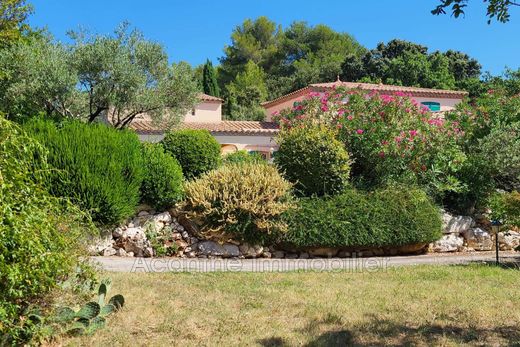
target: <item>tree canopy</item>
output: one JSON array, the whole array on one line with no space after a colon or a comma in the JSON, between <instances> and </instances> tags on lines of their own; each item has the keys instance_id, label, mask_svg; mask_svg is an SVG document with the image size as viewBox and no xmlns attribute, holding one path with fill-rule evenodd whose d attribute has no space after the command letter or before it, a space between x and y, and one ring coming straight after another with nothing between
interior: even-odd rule
<instances>
[{"instance_id":1,"label":"tree canopy","mask_svg":"<svg viewBox=\"0 0 520 347\"><path fill-rule=\"evenodd\" d=\"M69 45L56 44L49 38L35 37L26 44L16 44L0 51L0 107L12 117L19 114L32 115L42 110L47 116L55 116L79 118L91 122L103 116L118 128L126 127L135 117L145 114L157 122L173 124L195 104L198 91L190 66L186 63L170 64L162 46L157 43L146 40L139 31L129 32L127 25L123 25L112 35L93 35L83 32L71 32L73 43Z\"/></svg>"},{"instance_id":2,"label":"tree canopy","mask_svg":"<svg viewBox=\"0 0 520 347\"><path fill-rule=\"evenodd\" d=\"M205 94L211 95L216 97L220 97L220 89L217 81L216 72L211 62L208 58L203 67L203 74L202 78L203 90Z\"/></svg>"},{"instance_id":3,"label":"tree canopy","mask_svg":"<svg viewBox=\"0 0 520 347\"><path fill-rule=\"evenodd\" d=\"M0 3L0 47L10 44L19 40L22 36L29 28L26 22L27 17L32 13L32 7L27 4L25 0L2 0Z\"/></svg>"},{"instance_id":4,"label":"tree canopy","mask_svg":"<svg viewBox=\"0 0 520 347\"><path fill-rule=\"evenodd\" d=\"M492 20L497 20L498 22L505 23L510 20L510 11L512 7L520 6L520 2L511 0L483 0L487 5L487 11L486 15L488 18L488 24L490 24ZM440 4L435 7L431 12L432 14L437 15L446 14L446 10L452 14L456 18L465 15L465 9L468 3L468 0L440 0Z\"/></svg>"}]
</instances>

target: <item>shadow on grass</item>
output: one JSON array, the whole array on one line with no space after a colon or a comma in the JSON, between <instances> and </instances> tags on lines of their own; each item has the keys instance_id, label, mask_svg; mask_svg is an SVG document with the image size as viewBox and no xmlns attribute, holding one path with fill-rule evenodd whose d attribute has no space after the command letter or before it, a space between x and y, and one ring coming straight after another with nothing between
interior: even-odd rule
<instances>
[{"instance_id":1,"label":"shadow on grass","mask_svg":"<svg viewBox=\"0 0 520 347\"><path fill-rule=\"evenodd\" d=\"M452 325L438 325L434 324L428 325L410 326L388 320L374 319L367 323L350 329L332 329L322 333L324 321L313 321L309 323L307 333L313 337L311 341L304 345L308 347L329 346L392 346L441 345L448 343L475 345L481 346L490 345L520 346L520 327L505 325L491 328L463 327ZM283 347L291 345L281 337L272 337L257 341L261 346L270 347Z\"/></svg>"}]
</instances>

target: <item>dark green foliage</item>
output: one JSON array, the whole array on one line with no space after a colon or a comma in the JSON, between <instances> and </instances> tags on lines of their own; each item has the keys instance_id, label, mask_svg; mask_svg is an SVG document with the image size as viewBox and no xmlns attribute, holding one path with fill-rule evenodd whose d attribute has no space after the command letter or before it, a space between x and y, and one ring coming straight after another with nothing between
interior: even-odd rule
<instances>
[{"instance_id":1,"label":"dark green foliage","mask_svg":"<svg viewBox=\"0 0 520 347\"><path fill-rule=\"evenodd\" d=\"M223 157L223 165L229 164L248 163L261 163L266 161L259 153L255 152L248 152L244 150L240 150L235 152L228 154Z\"/></svg>"},{"instance_id":2,"label":"dark green foliage","mask_svg":"<svg viewBox=\"0 0 520 347\"><path fill-rule=\"evenodd\" d=\"M197 177L206 172L218 167L221 161L220 146L214 137L206 130L180 130L167 133L162 142L165 150L178 160L181 166L186 179L192 179Z\"/></svg>"},{"instance_id":3,"label":"dark green foliage","mask_svg":"<svg viewBox=\"0 0 520 347\"><path fill-rule=\"evenodd\" d=\"M183 178L181 166L176 159L164 151L162 145L158 144L144 144L142 148L144 165L144 178L141 187L141 196L143 201L148 204L159 210L171 207L182 198L182 184Z\"/></svg>"},{"instance_id":4,"label":"dark green foliage","mask_svg":"<svg viewBox=\"0 0 520 347\"><path fill-rule=\"evenodd\" d=\"M507 190L520 190L520 122L498 127L491 130L490 134L483 138L480 143L481 155L487 162L498 187Z\"/></svg>"},{"instance_id":5,"label":"dark green foliage","mask_svg":"<svg viewBox=\"0 0 520 347\"><path fill-rule=\"evenodd\" d=\"M295 183L296 188L302 195L307 196L317 195L318 196L329 195L341 192L348 184L350 169L350 163L349 156L342 143L335 138L334 132L324 127L316 127L294 128L282 131L278 139L279 147L275 157L275 162L283 174L290 182Z\"/></svg>"},{"instance_id":6,"label":"dark green foliage","mask_svg":"<svg viewBox=\"0 0 520 347\"><path fill-rule=\"evenodd\" d=\"M78 265L83 248L82 243L84 237L96 229L88 222L87 216L66 202L48 195L42 184L42 173L48 170L45 150L31 138L25 135L19 127L8 121L0 115L0 345L17 345L29 340L35 331L34 326L40 320L36 314L31 313L31 307L43 298L62 281L66 279ZM35 172L35 166L42 170ZM25 314L24 320L18 318Z\"/></svg>"},{"instance_id":7,"label":"dark green foliage","mask_svg":"<svg viewBox=\"0 0 520 347\"><path fill-rule=\"evenodd\" d=\"M49 121L39 120L34 120L26 124L25 129L42 143L49 153L48 157L50 165L55 169L48 172L48 186L51 193L56 196L69 198L84 210L91 212L94 221L106 225L116 224L134 213L140 197L139 191L143 176L141 149L139 140L135 133L128 131L119 131L101 124L86 124L75 121L68 122L58 125Z\"/></svg>"},{"instance_id":8,"label":"dark green foliage","mask_svg":"<svg viewBox=\"0 0 520 347\"><path fill-rule=\"evenodd\" d=\"M510 227L520 227L520 193L517 191L497 193L491 195L488 202L488 206L491 211L491 218L494 220L499 220L507 226Z\"/></svg>"},{"instance_id":9,"label":"dark green foliage","mask_svg":"<svg viewBox=\"0 0 520 347\"><path fill-rule=\"evenodd\" d=\"M220 97L220 89L217 82L216 72L210 60L208 59L205 64L203 70L203 90L205 94L211 95L216 97Z\"/></svg>"},{"instance_id":10,"label":"dark green foliage","mask_svg":"<svg viewBox=\"0 0 520 347\"><path fill-rule=\"evenodd\" d=\"M287 214L288 231L284 240L299 247L374 247L397 246L432 242L441 237L441 219L439 210L423 191L414 188L404 187L390 187L369 193L350 189L339 195L326 198L305 198L300 200L298 207Z\"/></svg>"}]
</instances>

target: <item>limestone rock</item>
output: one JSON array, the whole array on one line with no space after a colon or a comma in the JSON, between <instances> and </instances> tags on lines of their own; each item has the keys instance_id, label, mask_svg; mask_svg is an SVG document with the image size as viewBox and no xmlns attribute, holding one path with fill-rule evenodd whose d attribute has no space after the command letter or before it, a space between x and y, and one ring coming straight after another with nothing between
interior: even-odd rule
<instances>
[{"instance_id":1,"label":"limestone rock","mask_svg":"<svg viewBox=\"0 0 520 347\"><path fill-rule=\"evenodd\" d=\"M226 254L226 256L233 257L238 257L240 254L238 246L237 246L233 244L224 244L223 246L225 250Z\"/></svg>"},{"instance_id":2,"label":"limestone rock","mask_svg":"<svg viewBox=\"0 0 520 347\"><path fill-rule=\"evenodd\" d=\"M466 216L454 216L450 214L445 212L442 217L443 223L443 234L459 234L471 228L475 223L472 217Z\"/></svg>"},{"instance_id":3,"label":"limestone rock","mask_svg":"<svg viewBox=\"0 0 520 347\"><path fill-rule=\"evenodd\" d=\"M454 252L462 249L464 244L464 238L454 234L447 234L449 235L444 235L441 239L435 242L431 245L432 251L437 252Z\"/></svg>"},{"instance_id":4,"label":"limestone rock","mask_svg":"<svg viewBox=\"0 0 520 347\"><path fill-rule=\"evenodd\" d=\"M465 240L468 247L478 251L489 251L493 249L493 241L491 235L486 231L480 228L473 228L463 232L463 236Z\"/></svg>"},{"instance_id":5,"label":"limestone rock","mask_svg":"<svg viewBox=\"0 0 520 347\"><path fill-rule=\"evenodd\" d=\"M113 248L111 247L104 249L102 255L105 256L111 256L116 255L117 251Z\"/></svg>"},{"instance_id":6,"label":"limestone rock","mask_svg":"<svg viewBox=\"0 0 520 347\"><path fill-rule=\"evenodd\" d=\"M515 231L509 231L505 233L502 232L498 234L499 248L501 250L514 250L518 247L520 246L520 233Z\"/></svg>"},{"instance_id":7,"label":"limestone rock","mask_svg":"<svg viewBox=\"0 0 520 347\"><path fill-rule=\"evenodd\" d=\"M237 257L239 254L238 247L234 245L227 244L221 245L216 242L212 241L202 241L197 244L197 249L202 255L218 257Z\"/></svg>"}]
</instances>

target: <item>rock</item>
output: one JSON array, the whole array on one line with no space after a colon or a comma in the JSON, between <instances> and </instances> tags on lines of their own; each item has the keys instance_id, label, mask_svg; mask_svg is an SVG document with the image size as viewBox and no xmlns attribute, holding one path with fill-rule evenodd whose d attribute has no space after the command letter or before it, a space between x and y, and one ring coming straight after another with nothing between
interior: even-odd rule
<instances>
[{"instance_id":1,"label":"rock","mask_svg":"<svg viewBox=\"0 0 520 347\"><path fill-rule=\"evenodd\" d=\"M140 217L148 216L149 214L149 212L145 210L141 211L140 211L137 216Z\"/></svg>"},{"instance_id":2,"label":"rock","mask_svg":"<svg viewBox=\"0 0 520 347\"><path fill-rule=\"evenodd\" d=\"M454 216L450 214L445 212L442 217L443 221L443 234L459 234L469 229L474 225L474 219L468 216Z\"/></svg>"},{"instance_id":3,"label":"rock","mask_svg":"<svg viewBox=\"0 0 520 347\"><path fill-rule=\"evenodd\" d=\"M282 251L277 250L279 251L274 251L273 254L273 258L284 258L285 254L285 253L286 252Z\"/></svg>"},{"instance_id":4,"label":"rock","mask_svg":"<svg viewBox=\"0 0 520 347\"><path fill-rule=\"evenodd\" d=\"M111 256L116 255L117 251L113 248L111 247L104 249L102 255L105 256Z\"/></svg>"},{"instance_id":5,"label":"rock","mask_svg":"<svg viewBox=\"0 0 520 347\"><path fill-rule=\"evenodd\" d=\"M91 255L102 255L104 250L108 248L112 248L113 244L113 241L111 236L107 236L109 237L101 238L96 238L88 248L88 253Z\"/></svg>"},{"instance_id":6,"label":"rock","mask_svg":"<svg viewBox=\"0 0 520 347\"><path fill-rule=\"evenodd\" d=\"M321 247L322 248L317 248L311 249L308 251L309 255L313 256L322 257L333 257L338 253L338 249L333 248Z\"/></svg>"},{"instance_id":7,"label":"rock","mask_svg":"<svg viewBox=\"0 0 520 347\"><path fill-rule=\"evenodd\" d=\"M257 257L261 256L264 250L263 246L258 245L254 245L256 246L253 246L253 250L255 254L256 258Z\"/></svg>"},{"instance_id":8,"label":"rock","mask_svg":"<svg viewBox=\"0 0 520 347\"><path fill-rule=\"evenodd\" d=\"M199 252L204 255L208 256L219 257L217 256L226 257L236 257L240 254L237 246L228 244L224 245L221 245L213 241L203 241L199 242L197 247Z\"/></svg>"},{"instance_id":9,"label":"rock","mask_svg":"<svg viewBox=\"0 0 520 347\"><path fill-rule=\"evenodd\" d=\"M134 253L132 252L127 252L127 256L130 257L134 257Z\"/></svg>"},{"instance_id":10,"label":"rock","mask_svg":"<svg viewBox=\"0 0 520 347\"><path fill-rule=\"evenodd\" d=\"M251 258L260 257L264 251L264 247L259 245L250 246L248 243L244 243L238 246L240 253L246 257L247 258Z\"/></svg>"},{"instance_id":11,"label":"rock","mask_svg":"<svg viewBox=\"0 0 520 347\"><path fill-rule=\"evenodd\" d=\"M239 249L240 253L245 255L248 254L249 254L249 245L246 243L239 245Z\"/></svg>"},{"instance_id":12,"label":"rock","mask_svg":"<svg viewBox=\"0 0 520 347\"><path fill-rule=\"evenodd\" d=\"M154 253L154 251L152 247L147 247L145 248L144 248L143 252L143 256L146 257L153 257Z\"/></svg>"},{"instance_id":13,"label":"rock","mask_svg":"<svg viewBox=\"0 0 520 347\"><path fill-rule=\"evenodd\" d=\"M161 222L166 224L172 222L172 218L169 212L165 212L158 214L154 215L151 219L155 222Z\"/></svg>"},{"instance_id":14,"label":"rock","mask_svg":"<svg viewBox=\"0 0 520 347\"><path fill-rule=\"evenodd\" d=\"M298 258L298 254L294 253L286 253L285 256L286 259L296 259Z\"/></svg>"},{"instance_id":15,"label":"rock","mask_svg":"<svg viewBox=\"0 0 520 347\"><path fill-rule=\"evenodd\" d=\"M226 253L226 256L233 257L238 257L240 254L238 246L231 244L228 243L223 245L224 248Z\"/></svg>"},{"instance_id":16,"label":"rock","mask_svg":"<svg viewBox=\"0 0 520 347\"><path fill-rule=\"evenodd\" d=\"M520 246L520 233L515 231L509 230L511 231L505 232L507 233L501 232L498 234L499 248L501 250L514 250L518 247Z\"/></svg>"},{"instance_id":17,"label":"rock","mask_svg":"<svg viewBox=\"0 0 520 347\"><path fill-rule=\"evenodd\" d=\"M114 230L112 233L112 237L116 239L122 236L124 232L125 231L121 228L119 227L115 229Z\"/></svg>"},{"instance_id":18,"label":"rock","mask_svg":"<svg viewBox=\"0 0 520 347\"><path fill-rule=\"evenodd\" d=\"M303 252L299 255L299 259L308 259L309 257L309 253Z\"/></svg>"},{"instance_id":19,"label":"rock","mask_svg":"<svg viewBox=\"0 0 520 347\"><path fill-rule=\"evenodd\" d=\"M187 256L191 258L197 257L196 256L196 252L192 251L191 251L187 253Z\"/></svg>"},{"instance_id":20,"label":"rock","mask_svg":"<svg viewBox=\"0 0 520 347\"><path fill-rule=\"evenodd\" d=\"M187 231L183 231L182 233L181 231L181 235L183 239L188 240L190 239L190 236L188 232Z\"/></svg>"},{"instance_id":21,"label":"rock","mask_svg":"<svg viewBox=\"0 0 520 347\"><path fill-rule=\"evenodd\" d=\"M145 233L143 229L139 227L134 227L132 228L128 228L124 230L122 236L123 238L142 239L146 239L146 237Z\"/></svg>"},{"instance_id":22,"label":"rock","mask_svg":"<svg viewBox=\"0 0 520 347\"><path fill-rule=\"evenodd\" d=\"M479 251L489 251L493 249L493 241L491 235L486 231L480 228L473 228L463 232L463 236L466 242L467 247Z\"/></svg>"},{"instance_id":23,"label":"rock","mask_svg":"<svg viewBox=\"0 0 520 347\"><path fill-rule=\"evenodd\" d=\"M189 241L190 244L195 244L199 242L199 239L195 237L191 237Z\"/></svg>"},{"instance_id":24,"label":"rock","mask_svg":"<svg viewBox=\"0 0 520 347\"><path fill-rule=\"evenodd\" d=\"M150 243L147 239L145 232L142 227L135 227L133 228L128 228L123 231L123 235L117 240L117 246L124 249L127 252L133 252L135 256L140 257L149 257L153 255L153 251L151 252L146 248L150 248Z\"/></svg>"},{"instance_id":25,"label":"rock","mask_svg":"<svg viewBox=\"0 0 520 347\"><path fill-rule=\"evenodd\" d=\"M339 251L337 256L341 258L349 258L351 256L351 252L343 250Z\"/></svg>"},{"instance_id":26,"label":"rock","mask_svg":"<svg viewBox=\"0 0 520 347\"><path fill-rule=\"evenodd\" d=\"M444 235L441 239L431 244L431 248L433 252L454 252L462 249L464 244L464 238L453 234L447 234L449 235Z\"/></svg>"},{"instance_id":27,"label":"rock","mask_svg":"<svg viewBox=\"0 0 520 347\"><path fill-rule=\"evenodd\" d=\"M176 243L179 250L183 250L187 248L190 245L187 242L181 239L179 240L175 240L175 244Z\"/></svg>"},{"instance_id":28,"label":"rock","mask_svg":"<svg viewBox=\"0 0 520 347\"><path fill-rule=\"evenodd\" d=\"M267 258L272 258L272 253L268 251L264 251L262 255L262 257Z\"/></svg>"},{"instance_id":29,"label":"rock","mask_svg":"<svg viewBox=\"0 0 520 347\"><path fill-rule=\"evenodd\" d=\"M123 248L119 248L118 250L117 248L116 256L124 257L128 256L128 254Z\"/></svg>"},{"instance_id":30,"label":"rock","mask_svg":"<svg viewBox=\"0 0 520 347\"><path fill-rule=\"evenodd\" d=\"M191 234L196 236L200 236L200 230L197 224L189 219L187 218L185 214L180 214L177 218L178 223Z\"/></svg>"},{"instance_id":31,"label":"rock","mask_svg":"<svg viewBox=\"0 0 520 347\"><path fill-rule=\"evenodd\" d=\"M182 239L182 237L181 233L174 233L171 235L174 240L178 240Z\"/></svg>"}]
</instances>

